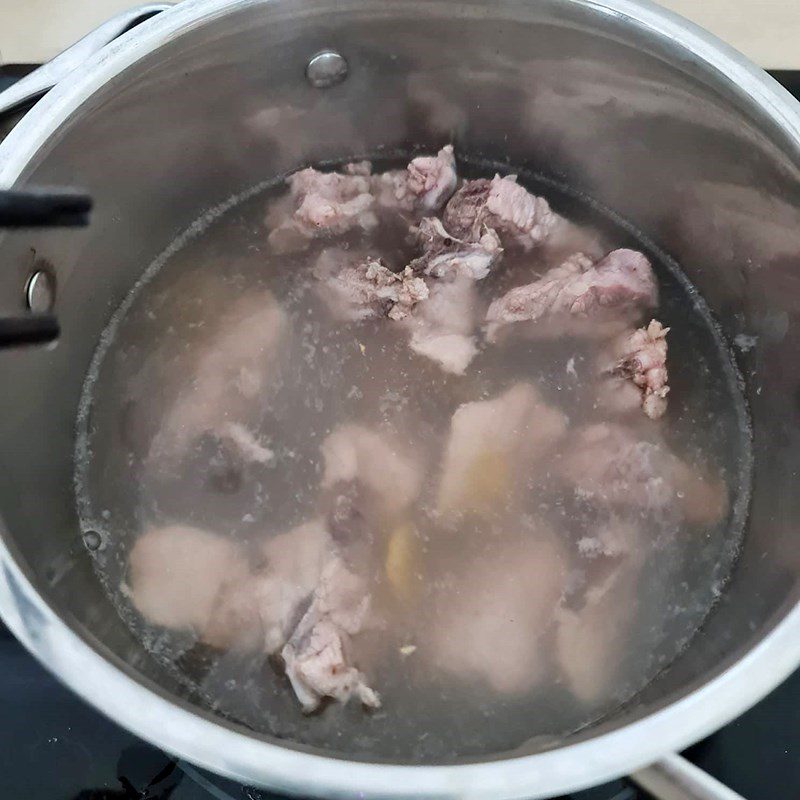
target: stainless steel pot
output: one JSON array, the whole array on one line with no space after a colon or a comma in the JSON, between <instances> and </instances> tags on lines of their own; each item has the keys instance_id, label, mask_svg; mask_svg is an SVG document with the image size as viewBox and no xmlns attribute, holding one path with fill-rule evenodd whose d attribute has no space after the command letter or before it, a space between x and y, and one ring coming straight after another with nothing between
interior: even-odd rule
<instances>
[{"instance_id":1,"label":"stainless steel pot","mask_svg":"<svg viewBox=\"0 0 800 800\"><path fill-rule=\"evenodd\" d=\"M28 274L39 258L50 261L58 276L56 306L64 334L58 348L1 354L0 429L0 614L33 653L75 691L131 730L177 755L242 781L293 792L334 797L527 798L550 796L629 772L701 738L754 703L800 664L800 494L794 484L800 461L800 108L778 85L736 53L694 26L650 4L628 0L303 0L188 0L133 29L72 71L18 124L0 147L0 186L77 184L97 200L92 226L86 230L6 233L0 242L0 311L19 311ZM114 612L96 580L79 539L72 492L73 427L81 384L99 333L147 263L202 211L245 187L309 161L418 145L430 147L452 138L459 150L558 175L623 214L676 257L711 305L727 338L736 345L754 421L756 475L748 533L738 564L715 609L683 655L632 702L605 721L541 752L536 743L480 761L435 767L347 761L254 735L199 706L153 662ZM339 52L349 67L345 80L317 89L306 77L307 62L327 47Z\"/></svg>"}]
</instances>

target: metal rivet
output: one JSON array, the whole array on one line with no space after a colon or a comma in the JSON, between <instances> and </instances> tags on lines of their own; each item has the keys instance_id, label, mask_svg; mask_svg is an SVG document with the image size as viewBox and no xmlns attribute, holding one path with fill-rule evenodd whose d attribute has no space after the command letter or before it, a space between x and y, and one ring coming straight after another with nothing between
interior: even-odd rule
<instances>
[{"instance_id":1,"label":"metal rivet","mask_svg":"<svg viewBox=\"0 0 800 800\"><path fill-rule=\"evenodd\" d=\"M88 530L83 535L83 541L88 550L95 551L99 549L102 543L102 538L101 534L93 530Z\"/></svg>"},{"instance_id":2,"label":"metal rivet","mask_svg":"<svg viewBox=\"0 0 800 800\"><path fill-rule=\"evenodd\" d=\"M27 304L29 309L37 313L45 313L50 311L53 307L55 300L55 278L49 271L40 269L32 273L27 282L25 291Z\"/></svg>"},{"instance_id":3,"label":"metal rivet","mask_svg":"<svg viewBox=\"0 0 800 800\"><path fill-rule=\"evenodd\" d=\"M348 64L342 55L332 50L327 50L319 53L310 60L306 68L306 76L310 84L316 88L327 88L342 82L348 74Z\"/></svg>"}]
</instances>

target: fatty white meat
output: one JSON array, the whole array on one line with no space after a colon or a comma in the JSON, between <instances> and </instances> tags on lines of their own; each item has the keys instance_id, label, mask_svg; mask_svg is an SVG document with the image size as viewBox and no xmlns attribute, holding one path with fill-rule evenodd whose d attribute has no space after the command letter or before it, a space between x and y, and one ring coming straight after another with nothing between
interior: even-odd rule
<instances>
[{"instance_id":1,"label":"fatty white meat","mask_svg":"<svg viewBox=\"0 0 800 800\"><path fill-rule=\"evenodd\" d=\"M478 352L478 347L475 332L477 298L473 280L468 277L456 276L450 279L432 282L429 295L424 303L420 303L404 323L410 334L409 347L415 353L435 362L448 374L462 375Z\"/></svg>"},{"instance_id":2,"label":"fatty white meat","mask_svg":"<svg viewBox=\"0 0 800 800\"><path fill-rule=\"evenodd\" d=\"M242 428L237 427L252 408L254 400L268 391L271 376L276 370L280 349L289 333L289 318L270 292L243 297L225 314L208 341L198 348L200 354L192 367L190 377L163 418L159 429L150 445L150 458L172 460L180 458L195 439L208 431L233 440L240 449L243 445ZM248 457L255 455L255 450L245 445Z\"/></svg>"},{"instance_id":3,"label":"fatty white meat","mask_svg":"<svg viewBox=\"0 0 800 800\"><path fill-rule=\"evenodd\" d=\"M299 618L299 612L315 590L325 565L330 558L333 550L332 540L322 520L316 519L284 533L266 538L261 548L258 566L236 581L228 581L219 594L207 623L202 629L202 640L215 647L260 651L270 654L278 652L287 640Z\"/></svg>"},{"instance_id":4,"label":"fatty white meat","mask_svg":"<svg viewBox=\"0 0 800 800\"><path fill-rule=\"evenodd\" d=\"M591 553L588 557L606 560L605 572L589 585L578 608L560 608L557 613L556 644L556 655L567 686L576 698L587 704L593 704L606 696L618 673L637 608L636 596L641 572L643 550L640 531L630 523L616 519L603 526L596 535L600 549Z\"/></svg>"},{"instance_id":5,"label":"fatty white meat","mask_svg":"<svg viewBox=\"0 0 800 800\"><path fill-rule=\"evenodd\" d=\"M169 525L149 529L136 539L128 556L127 587L132 604L150 623L176 629L203 631L211 618L220 594L226 586L235 586L246 578L248 571L246 561L235 543L216 534L186 525Z\"/></svg>"},{"instance_id":6,"label":"fatty white meat","mask_svg":"<svg viewBox=\"0 0 800 800\"><path fill-rule=\"evenodd\" d=\"M543 528L535 534L527 530L525 538L510 543L503 539L482 558L471 560L456 577L456 587L448 589L440 611L430 622L430 639L424 642L425 651L439 670L460 680L480 682L499 693L514 694L527 692L543 680L549 661L549 646L545 637L554 622L556 611L567 577L567 560L556 539Z\"/></svg>"},{"instance_id":7,"label":"fatty white meat","mask_svg":"<svg viewBox=\"0 0 800 800\"><path fill-rule=\"evenodd\" d=\"M545 456L566 431L567 420L564 414L543 401L537 389L532 384L518 383L494 399L463 404L454 413L444 454L437 497L437 509L440 514L451 515L470 510L485 510L486 502L498 502L507 497L519 477L525 478L533 465Z\"/></svg>"},{"instance_id":8,"label":"fatty white meat","mask_svg":"<svg viewBox=\"0 0 800 800\"><path fill-rule=\"evenodd\" d=\"M321 447L323 462L322 488L327 489L356 482L362 485L372 493L387 514L396 514L411 505L418 495L421 488L424 472L420 463L388 435L358 424L351 423L338 426L324 441Z\"/></svg>"}]
</instances>

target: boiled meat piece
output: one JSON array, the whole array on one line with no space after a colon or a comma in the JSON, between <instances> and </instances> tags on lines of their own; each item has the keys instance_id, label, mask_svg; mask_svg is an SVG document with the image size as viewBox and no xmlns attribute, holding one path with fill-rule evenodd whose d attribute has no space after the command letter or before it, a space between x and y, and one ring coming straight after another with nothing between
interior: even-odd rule
<instances>
[{"instance_id":1,"label":"boiled meat piece","mask_svg":"<svg viewBox=\"0 0 800 800\"><path fill-rule=\"evenodd\" d=\"M438 152L436 156L422 156L414 158L405 170L393 170L374 177L372 181L373 190L380 206L407 212L421 211L429 213L440 210L455 190L457 183L457 176L452 145L447 145Z\"/></svg>"},{"instance_id":2,"label":"boiled meat piece","mask_svg":"<svg viewBox=\"0 0 800 800\"><path fill-rule=\"evenodd\" d=\"M390 437L358 424L344 424L337 427L324 441L321 447L324 466L321 484L323 489L332 489L354 483L358 483L371 493L387 515L396 514L409 506L417 497L422 485L423 471L419 463Z\"/></svg>"},{"instance_id":3,"label":"boiled meat piece","mask_svg":"<svg viewBox=\"0 0 800 800\"><path fill-rule=\"evenodd\" d=\"M273 248L280 252L300 249L315 237L340 235L352 230L369 230L377 225L377 218L375 214L375 200L371 192L371 179L367 171L368 162L346 165L342 172L321 172L312 168L303 169L291 175L287 180L290 191L289 199L274 204L267 216L266 223L270 229L269 240Z\"/></svg>"},{"instance_id":4,"label":"boiled meat piece","mask_svg":"<svg viewBox=\"0 0 800 800\"><path fill-rule=\"evenodd\" d=\"M611 377L632 382L639 390L641 407L645 414L652 419L660 418L666 411L669 388L667 384L668 376L666 364L667 350L666 336L670 328L665 328L656 320L652 320L647 327L640 328L615 342L613 348L615 362L611 371Z\"/></svg>"},{"instance_id":5,"label":"boiled meat piece","mask_svg":"<svg viewBox=\"0 0 800 800\"><path fill-rule=\"evenodd\" d=\"M678 502L670 471L673 456L660 445L637 438L631 430L620 425L601 423L584 427L574 434L558 465L558 472L573 485L580 496L612 505L631 505L645 509L658 510Z\"/></svg>"},{"instance_id":6,"label":"boiled meat piece","mask_svg":"<svg viewBox=\"0 0 800 800\"><path fill-rule=\"evenodd\" d=\"M305 712L310 712L316 709L323 698L329 697L345 704L353 695L368 707L376 708L380 706L380 697L367 683L365 676L353 665L351 637L359 633L365 626L370 605L370 599L364 580L349 570L345 562L335 556L326 565L308 608L281 652L287 675Z\"/></svg>"},{"instance_id":7,"label":"boiled meat piece","mask_svg":"<svg viewBox=\"0 0 800 800\"><path fill-rule=\"evenodd\" d=\"M680 512L688 522L700 524L714 524L720 521L727 511L727 492L721 480L708 477L684 463L662 444L640 439L629 428L614 424L600 423L584 427L575 433L557 464L557 469L562 478L573 485L580 497L614 507L625 507L657 512L674 509Z\"/></svg>"},{"instance_id":8,"label":"boiled meat piece","mask_svg":"<svg viewBox=\"0 0 800 800\"><path fill-rule=\"evenodd\" d=\"M444 456L436 506L441 514L452 514L470 510L485 511L501 503L512 491L518 476L525 477L531 465L545 456L566 431L567 419L561 412L545 403L532 384L519 383L494 399L463 404L454 412Z\"/></svg>"},{"instance_id":9,"label":"boiled meat piece","mask_svg":"<svg viewBox=\"0 0 800 800\"><path fill-rule=\"evenodd\" d=\"M379 258L360 257L339 248L329 248L320 253L313 273L319 282L318 292L334 316L341 321L358 321L370 318L386 316L395 320L404 319L418 302L427 298L429 292L425 281L408 268L401 273L392 273Z\"/></svg>"},{"instance_id":10,"label":"boiled meat piece","mask_svg":"<svg viewBox=\"0 0 800 800\"><path fill-rule=\"evenodd\" d=\"M474 281L469 277L455 276L454 278L431 282L429 298L423 303L419 304L411 315L403 323L410 333L409 345L412 351L439 364L443 371L461 376L478 351L474 334L476 297Z\"/></svg>"},{"instance_id":11,"label":"boiled meat piece","mask_svg":"<svg viewBox=\"0 0 800 800\"><path fill-rule=\"evenodd\" d=\"M437 278L449 278L463 277L479 280L485 278L502 254L502 249L499 238L493 230L487 228L476 242L466 242L452 237L438 218L428 217L423 219L415 230L416 236L423 249L423 254L408 265L414 272Z\"/></svg>"},{"instance_id":12,"label":"boiled meat piece","mask_svg":"<svg viewBox=\"0 0 800 800\"><path fill-rule=\"evenodd\" d=\"M546 239L558 218L551 210L546 200L531 194L516 182L516 176L501 177L497 175L492 179L479 179L466 182L452 197L446 207L443 218L445 228L458 238L469 241L479 241L487 228L497 231L505 247L518 246L527 251Z\"/></svg>"},{"instance_id":13,"label":"boiled meat piece","mask_svg":"<svg viewBox=\"0 0 800 800\"><path fill-rule=\"evenodd\" d=\"M229 582L219 593L207 623L202 629L202 640L215 647L262 651L268 654L276 653L285 643L295 627L319 581L324 567L333 553L333 542L322 520L313 520L288 532L267 538L261 549L258 567L236 582Z\"/></svg>"},{"instance_id":14,"label":"boiled meat piece","mask_svg":"<svg viewBox=\"0 0 800 800\"><path fill-rule=\"evenodd\" d=\"M657 283L648 259L638 251L619 249L612 252L596 263L583 254L576 254L559 266L550 270L541 278L533 283L518 287L492 302L486 315L487 333L490 339L495 339L499 330L510 324L519 322L536 323L531 332L546 336L566 334L601 337L617 332L639 317L642 310L656 306L658 301Z\"/></svg>"},{"instance_id":15,"label":"boiled meat piece","mask_svg":"<svg viewBox=\"0 0 800 800\"><path fill-rule=\"evenodd\" d=\"M228 427L238 419L245 417L252 408L253 400L266 391L270 383L270 374L275 368L281 344L289 334L288 316L268 291L254 295L244 297L222 316L218 327L204 346L196 348L199 354L191 369L191 379L184 382L184 387L164 417L160 429L151 442L149 458L179 458L193 440L206 432L216 432L223 438L233 439L240 451L245 440L239 435L247 429ZM246 447L251 458L256 451ZM266 455L263 451L257 460Z\"/></svg>"},{"instance_id":16,"label":"boiled meat piece","mask_svg":"<svg viewBox=\"0 0 800 800\"><path fill-rule=\"evenodd\" d=\"M616 519L598 531L597 539L602 545L603 553L593 553L591 557L607 556L611 565L599 579L591 583L585 593L582 604L577 608L560 608L557 613L556 654L568 687L579 700L589 704L607 696L607 692L618 671L637 606L636 596L643 558L639 530L629 524Z\"/></svg>"},{"instance_id":17,"label":"boiled meat piece","mask_svg":"<svg viewBox=\"0 0 800 800\"><path fill-rule=\"evenodd\" d=\"M549 650L544 638L553 623L567 575L567 559L553 536L529 532L517 542L489 550L484 558L470 561L455 579L455 585L437 600L432 610L430 639L423 644L436 668L462 680L480 682L500 693L524 693L542 680L548 663Z\"/></svg>"},{"instance_id":18,"label":"boiled meat piece","mask_svg":"<svg viewBox=\"0 0 800 800\"><path fill-rule=\"evenodd\" d=\"M423 253L406 268L428 277L429 297L417 306L405 322L411 334L409 344L414 352L437 362L445 372L461 375L478 352L475 334L475 318L476 292L472 282L485 278L502 253L499 240L494 231L486 230L478 242L464 242L451 237L437 218L427 217L414 231Z\"/></svg>"},{"instance_id":19,"label":"boiled meat piece","mask_svg":"<svg viewBox=\"0 0 800 800\"><path fill-rule=\"evenodd\" d=\"M246 562L235 543L218 535L186 525L171 525L148 530L136 540L129 554L127 588L132 604L150 623L176 629L204 630L213 614L219 596L226 586L232 586L245 579L248 572Z\"/></svg>"}]
</instances>

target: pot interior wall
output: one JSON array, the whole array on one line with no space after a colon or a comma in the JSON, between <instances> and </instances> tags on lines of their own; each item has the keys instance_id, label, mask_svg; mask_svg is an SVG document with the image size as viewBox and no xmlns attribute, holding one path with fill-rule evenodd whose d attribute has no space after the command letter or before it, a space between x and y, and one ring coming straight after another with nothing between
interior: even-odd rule
<instances>
[{"instance_id":1,"label":"pot interior wall","mask_svg":"<svg viewBox=\"0 0 800 800\"><path fill-rule=\"evenodd\" d=\"M20 310L25 277L35 259L48 259L58 273L62 340L56 349L0 354L0 514L6 523L8 540L41 593L86 638L136 675L178 692L122 625L96 581L78 535L72 487L73 430L80 388L99 333L145 266L200 213L245 188L310 162L386 150L428 148L453 140L459 152L508 162L560 178L623 214L677 259L711 305L728 338L758 337L748 352L738 352L754 420L756 478L747 540L736 571L719 604L684 655L636 700L602 727L621 725L694 689L752 647L800 595L800 549L792 545L800 513L800 495L792 486L799 461L800 199L797 151L770 120L754 111L741 89L673 44L619 16L556 0L482 5L457 2L297 3L273 0L206 21L133 65L86 102L31 164L21 183L78 185L90 191L97 204L88 230L6 233L0 246L0 311ZM351 74L343 84L321 92L304 80L304 65L316 51L332 45L347 57Z\"/></svg>"}]
</instances>

